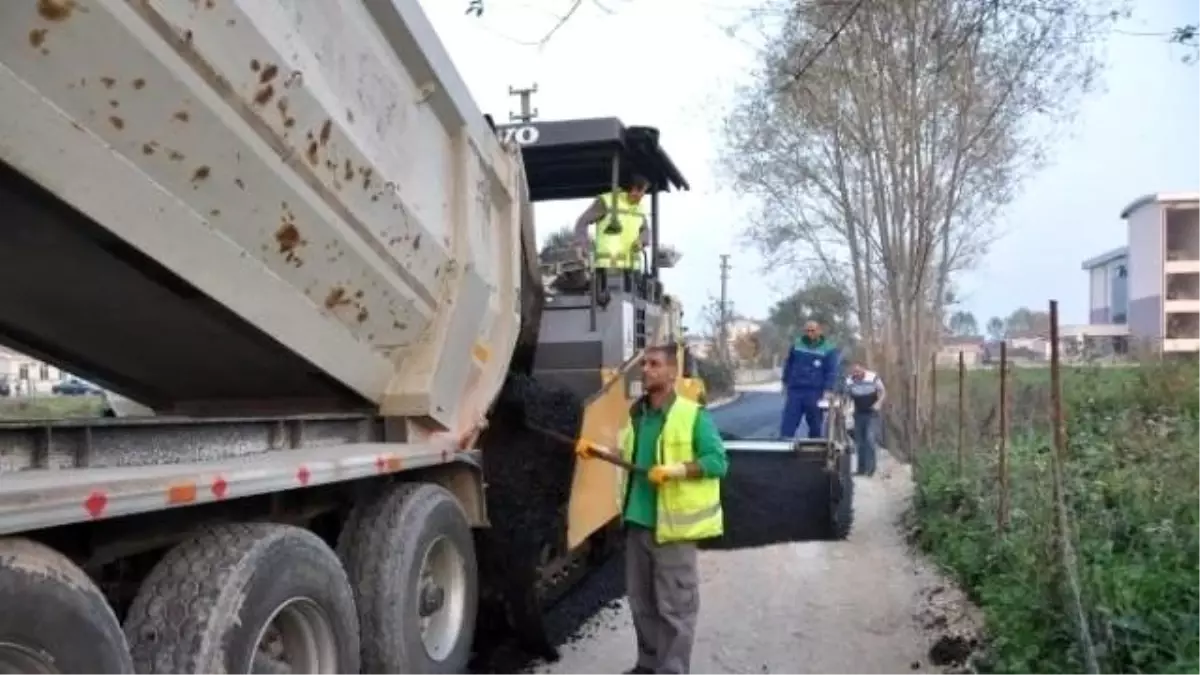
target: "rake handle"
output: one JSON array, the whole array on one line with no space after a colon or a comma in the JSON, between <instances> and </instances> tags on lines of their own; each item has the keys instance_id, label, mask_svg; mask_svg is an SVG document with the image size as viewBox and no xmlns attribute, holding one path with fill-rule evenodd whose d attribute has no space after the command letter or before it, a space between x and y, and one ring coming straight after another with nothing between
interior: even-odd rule
<instances>
[{"instance_id":1,"label":"rake handle","mask_svg":"<svg viewBox=\"0 0 1200 675\"><path fill-rule=\"evenodd\" d=\"M551 430L538 427L530 427L535 431L568 444L573 448L579 443L586 443L589 447L589 455L593 457L617 466L629 472L642 472L643 470L603 447L598 445L572 438L566 435Z\"/></svg>"}]
</instances>

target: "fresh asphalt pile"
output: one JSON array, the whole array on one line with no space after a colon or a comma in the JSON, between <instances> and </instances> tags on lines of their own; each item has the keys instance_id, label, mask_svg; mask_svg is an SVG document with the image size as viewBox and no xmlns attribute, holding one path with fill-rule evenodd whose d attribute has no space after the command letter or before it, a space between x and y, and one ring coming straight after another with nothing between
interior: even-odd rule
<instances>
[{"instance_id":1,"label":"fresh asphalt pile","mask_svg":"<svg viewBox=\"0 0 1200 675\"><path fill-rule=\"evenodd\" d=\"M829 476L824 470L824 457L816 455L800 455L790 452L771 452L731 451L729 471L721 486L725 524L723 536L702 542L700 548L710 550L726 550L752 548L784 543L823 539L826 535L829 509Z\"/></svg>"},{"instance_id":2,"label":"fresh asphalt pile","mask_svg":"<svg viewBox=\"0 0 1200 675\"><path fill-rule=\"evenodd\" d=\"M482 592L472 672L518 672L538 659L555 660L558 656L557 647L569 640L582 624L604 605L615 600L624 591L618 559L608 561L553 606L545 607L538 587L540 566L564 552L567 508L575 458L571 445L535 430L539 428L577 439L582 422L582 400L569 390L547 384L531 376L511 374L496 403L481 442L491 528L477 530L476 540Z\"/></svg>"}]
</instances>

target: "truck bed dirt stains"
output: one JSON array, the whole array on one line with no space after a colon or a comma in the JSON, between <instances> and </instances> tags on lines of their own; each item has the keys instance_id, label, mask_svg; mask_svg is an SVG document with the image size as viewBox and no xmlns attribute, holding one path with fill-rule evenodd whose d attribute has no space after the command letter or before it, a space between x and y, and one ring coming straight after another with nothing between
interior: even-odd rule
<instances>
[{"instance_id":1,"label":"truck bed dirt stains","mask_svg":"<svg viewBox=\"0 0 1200 675\"><path fill-rule=\"evenodd\" d=\"M37 11L39 16L47 21L58 22L68 19L77 7L75 0L38 0L37 5Z\"/></svg>"}]
</instances>

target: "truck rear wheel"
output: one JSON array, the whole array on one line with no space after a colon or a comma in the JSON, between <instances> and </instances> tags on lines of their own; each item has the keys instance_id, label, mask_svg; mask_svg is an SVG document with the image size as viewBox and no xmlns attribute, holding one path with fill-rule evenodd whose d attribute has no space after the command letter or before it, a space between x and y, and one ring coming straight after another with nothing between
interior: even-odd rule
<instances>
[{"instance_id":1,"label":"truck rear wheel","mask_svg":"<svg viewBox=\"0 0 1200 675\"><path fill-rule=\"evenodd\" d=\"M139 673L281 672L302 673L357 673L359 669L358 625L351 588L335 553L317 535L298 527L265 523L227 525L205 528L167 553L145 579L128 613L125 629Z\"/></svg>"},{"instance_id":2,"label":"truck rear wheel","mask_svg":"<svg viewBox=\"0 0 1200 675\"><path fill-rule=\"evenodd\" d=\"M129 650L118 620L99 589L86 574L63 555L43 545L26 539L0 539L0 673L134 673Z\"/></svg>"},{"instance_id":3,"label":"truck rear wheel","mask_svg":"<svg viewBox=\"0 0 1200 675\"><path fill-rule=\"evenodd\" d=\"M417 483L394 486L357 507L344 528L338 547L345 563L356 598L362 632L362 661L365 672L448 673L465 672L470 655L478 606L478 576L473 537L468 521L455 497L441 486Z\"/></svg>"}]
</instances>

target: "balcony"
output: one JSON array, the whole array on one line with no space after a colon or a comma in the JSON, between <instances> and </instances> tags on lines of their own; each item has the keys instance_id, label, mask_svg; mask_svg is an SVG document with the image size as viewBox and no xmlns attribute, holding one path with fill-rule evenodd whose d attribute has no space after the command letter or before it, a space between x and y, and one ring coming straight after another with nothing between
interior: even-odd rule
<instances>
[{"instance_id":1,"label":"balcony","mask_svg":"<svg viewBox=\"0 0 1200 675\"><path fill-rule=\"evenodd\" d=\"M1193 313L1200 312L1200 272L1191 272L1189 273L1168 273L1165 282L1165 297L1164 312L1169 313Z\"/></svg>"},{"instance_id":2,"label":"balcony","mask_svg":"<svg viewBox=\"0 0 1200 675\"><path fill-rule=\"evenodd\" d=\"M1164 271L1169 274L1174 273L1200 273L1200 211L1195 208L1173 208L1166 211L1165 234L1165 260Z\"/></svg>"},{"instance_id":3,"label":"balcony","mask_svg":"<svg viewBox=\"0 0 1200 675\"><path fill-rule=\"evenodd\" d=\"M1200 313L1190 312L1182 312L1178 313L1168 313L1165 318L1166 330L1165 338L1169 340L1193 340L1200 339Z\"/></svg>"}]
</instances>

